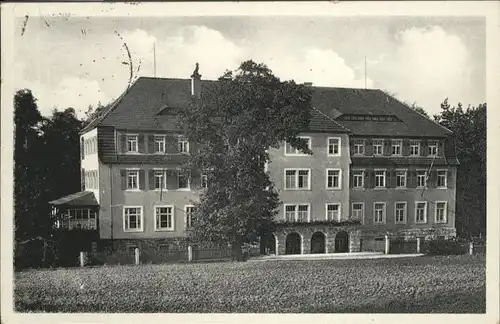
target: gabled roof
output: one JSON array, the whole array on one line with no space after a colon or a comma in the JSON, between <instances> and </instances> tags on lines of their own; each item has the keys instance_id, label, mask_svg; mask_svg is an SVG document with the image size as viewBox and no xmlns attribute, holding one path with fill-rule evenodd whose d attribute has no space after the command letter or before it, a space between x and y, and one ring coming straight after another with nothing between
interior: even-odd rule
<instances>
[{"instance_id":1,"label":"gabled roof","mask_svg":"<svg viewBox=\"0 0 500 324\"><path fill-rule=\"evenodd\" d=\"M379 90L367 89L320 87L311 86L313 94L312 101L311 121L309 127L309 131L327 132L349 132L354 135L391 136L412 136L445 137L453 134L449 130L429 119L419 114L403 103ZM82 132L85 132L99 125L104 126L112 126L118 129L143 130L157 130L176 131L175 120L169 112L186 106L191 96L191 79L139 77L126 92L103 112L100 117L90 123ZM355 121L338 118L346 114L375 115L396 115L401 121L399 122ZM209 90L218 81L206 80L201 80L201 91Z\"/></svg>"},{"instance_id":2,"label":"gabled roof","mask_svg":"<svg viewBox=\"0 0 500 324\"><path fill-rule=\"evenodd\" d=\"M89 191L82 191L62 197L56 200L50 201L49 204L53 205L82 206L98 206L98 203L93 192Z\"/></svg>"}]
</instances>

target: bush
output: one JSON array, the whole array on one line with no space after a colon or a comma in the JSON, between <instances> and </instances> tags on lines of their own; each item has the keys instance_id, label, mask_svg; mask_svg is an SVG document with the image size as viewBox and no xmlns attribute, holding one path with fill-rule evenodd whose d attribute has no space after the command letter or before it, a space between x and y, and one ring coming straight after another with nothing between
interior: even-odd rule
<instances>
[{"instance_id":1,"label":"bush","mask_svg":"<svg viewBox=\"0 0 500 324\"><path fill-rule=\"evenodd\" d=\"M468 252L468 244L457 240L437 240L433 241L428 241L426 244L426 255L455 255L464 254Z\"/></svg>"}]
</instances>

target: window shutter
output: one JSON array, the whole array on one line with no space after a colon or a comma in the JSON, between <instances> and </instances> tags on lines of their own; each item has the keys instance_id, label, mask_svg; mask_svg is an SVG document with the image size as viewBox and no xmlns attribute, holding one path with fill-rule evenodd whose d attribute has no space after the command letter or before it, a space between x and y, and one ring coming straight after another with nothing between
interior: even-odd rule
<instances>
[{"instance_id":1,"label":"window shutter","mask_svg":"<svg viewBox=\"0 0 500 324\"><path fill-rule=\"evenodd\" d=\"M370 170L370 188L375 188L375 170Z\"/></svg>"},{"instance_id":2,"label":"window shutter","mask_svg":"<svg viewBox=\"0 0 500 324\"><path fill-rule=\"evenodd\" d=\"M407 177L408 175L408 180L407 178L408 183L408 185L407 183L408 188L416 188L416 171L412 170L408 170Z\"/></svg>"},{"instance_id":3,"label":"window shutter","mask_svg":"<svg viewBox=\"0 0 500 324\"><path fill-rule=\"evenodd\" d=\"M454 188L454 184L455 185L453 181L453 171L449 169L447 172L447 187L451 189Z\"/></svg>"},{"instance_id":4,"label":"window shutter","mask_svg":"<svg viewBox=\"0 0 500 324\"><path fill-rule=\"evenodd\" d=\"M436 188L437 182L437 171L433 170L432 169L429 173L429 176L427 182L427 187L430 188Z\"/></svg>"},{"instance_id":5,"label":"window shutter","mask_svg":"<svg viewBox=\"0 0 500 324\"><path fill-rule=\"evenodd\" d=\"M408 139L404 139L403 142L402 152L403 156L409 156L410 154L410 141Z\"/></svg>"},{"instance_id":6,"label":"window shutter","mask_svg":"<svg viewBox=\"0 0 500 324\"><path fill-rule=\"evenodd\" d=\"M85 191L86 187L85 186L85 171L82 167L81 170L81 191Z\"/></svg>"},{"instance_id":7,"label":"window shutter","mask_svg":"<svg viewBox=\"0 0 500 324\"><path fill-rule=\"evenodd\" d=\"M439 157L443 157L444 155L444 141L441 141L441 139L438 143L438 155Z\"/></svg>"},{"instance_id":8,"label":"window shutter","mask_svg":"<svg viewBox=\"0 0 500 324\"><path fill-rule=\"evenodd\" d=\"M421 143L421 156L428 156L428 141L426 140L422 140Z\"/></svg>"},{"instance_id":9,"label":"window shutter","mask_svg":"<svg viewBox=\"0 0 500 324\"><path fill-rule=\"evenodd\" d=\"M365 139L365 154L369 156L373 155L373 141L371 139L367 139L366 141Z\"/></svg>"},{"instance_id":10,"label":"window shutter","mask_svg":"<svg viewBox=\"0 0 500 324\"><path fill-rule=\"evenodd\" d=\"M148 178L149 188L150 190L154 190L155 188L155 179L154 177L155 171L151 169L148 172Z\"/></svg>"},{"instance_id":11,"label":"window shutter","mask_svg":"<svg viewBox=\"0 0 500 324\"><path fill-rule=\"evenodd\" d=\"M350 148L350 155L353 155L354 153L354 140L352 139L351 138L349 142Z\"/></svg>"},{"instance_id":12,"label":"window shutter","mask_svg":"<svg viewBox=\"0 0 500 324\"><path fill-rule=\"evenodd\" d=\"M85 155L84 157L84 140L85 139L81 138L80 145L80 151L81 159L84 159Z\"/></svg>"},{"instance_id":13,"label":"window shutter","mask_svg":"<svg viewBox=\"0 0 500 324\"><path fill-rule=\"evenodd\" d=\"M145 135L143 134L139 134L138 137L138 152L140 153L144 153L146 152Z\"/></svg>"},{"instance_id":14,"label":"window shutter","mask_svg":"<svg viewBox=\"0 0 500 324\"><path fill-rule=\"evenodd\" d=\"M121 140L120 139L121 147L121 153L123 153L127 152L127 139L126 135L123 134L120 136Z\"/></svg>"},{"instance_id":15,"label":"window shutter","mask_svg":"<svg viewBox=\"0 0 500 324\"><path fill-rule=\"evenodd\" d=\"M120 169L121 181L121 189L123 190L127 189L127 174L126 170L122 169L121 171Z\"/></svg>"},{"instance_id":16,"label":"window shutter","mask_svg":"<svg viewBox=\"0 0 500 324\"><path fill-rule=\"evenodd\" d=\"M148 149L148 153L155 153L154 139L154 135L152 134L151 134L147 136Z\"/></svg>"},{"instance_id":17,"label":"window shutter","mask_svg":"<svg viewBox=\"0 0 500 324\"><path fill-rule=\"evenodd\" d=\"M167 189L171 190L172 189L178 189L178 171L176 170L169 170L168 169L166 178L167 182Z\"/></svg>"},{"instance_id":18,"label":"window shutter","mask_svg":"<svg viewBox=\"0 0 500 324\"><path fill-rule=\"evenodd\" d=\"M384 155L387 156L391 155L392 153L391 140L387 139L385 140L384 141Z\"/></svg>"},{"instance_id":19,"label":"window shutter","mask_svg":"<svg viewBox=\"0 0 500 324\"><path fill-rule=\"evenodd\" d=\"M349 175L349 188L353 188L353 171L351 168Z\"/></svg>"},{"instance_id":20,"label":"window shutter","mask_svg":"<svg viewBox=\"0 0 500 324\"><path fill-rule=\"evenodd\" d=\"M363 182L364 188L370 188L370 180L369 176L370 174L370 170L366 169L368 170L365 170L363 175L364 177L364 184Z\"/></svg>"},{"instance_id":21,"label":"window shutter","mask_svg":"<svg viewBox=\"0 0 500 324\"><path fill-rule=\"evenodd\" d=\"M395 169L391 170L390 169L391 177L391 181L389 187L392 188L396 188L397 184L397 173Z\"/></svg>"},{"instance_id":22,"label":"window shutter","mask_svg":"<svg viewBox=\"0 0 500 324\"><path fill-rule=\"evenodd\" d=\"M178 140L176 136L172 135L167 135L166 138L166 153L171 154L179 153L178 152Z\"/></svg>"}]
</instances>

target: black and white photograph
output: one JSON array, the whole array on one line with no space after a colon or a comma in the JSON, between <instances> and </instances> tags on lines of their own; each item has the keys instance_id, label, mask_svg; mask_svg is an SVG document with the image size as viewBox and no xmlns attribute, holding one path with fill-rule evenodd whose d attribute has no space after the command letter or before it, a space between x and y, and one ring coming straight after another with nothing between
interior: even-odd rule
<instances>
[{"instance_id":1,"label":"black and white photograph","mask_svg":"<svg viewBox=\"0 0 500 324\"><path fill-rule=\"evenodd\" d=\"M281 3L201 3L28 4L2 4L2 46L2 294L2 312L12 320L40 313L48 315L68 314L64 322L83 322L82 313L92 313L96 322L104 321L99 315L126 313L140 321L140 314L275 314L279 323L281 314L365 314L365 322L390 322L376 316L386 314L472 314L478 323L498 323L498 194L494 179L496 135L494 95L499 83L491 84L498 58L492 50L498 43L500 5L496 2L422 3L400 1L391 14L391 4L373 1L364 8L355 2Z\"/></svg>"}]
</instances>

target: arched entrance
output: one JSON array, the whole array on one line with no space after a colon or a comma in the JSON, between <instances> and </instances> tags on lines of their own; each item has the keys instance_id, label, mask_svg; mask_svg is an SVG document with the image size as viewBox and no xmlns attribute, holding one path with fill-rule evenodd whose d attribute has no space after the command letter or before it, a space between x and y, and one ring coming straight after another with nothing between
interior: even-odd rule
<instances>
[{"instance_id":1,"label":"arched entrance","mask_svg":"<svg viewBox=\"0 0 500 324\"><path fill-rule=\"evenodd\" d=\"M264 255L268 254L276 254L277 241L277 237L275 235L270 233L262 237L260 241L260 253Z\"/></svg>"},{"instance_id":2,"label":"arched entrance","mask_svg":"<svg viewBox=\"0 0 500 324\"><path fill-rule=\"evenodd\" d=\"M286 238L286 254L301 254L301 238L299 234L295 232L288 234Z\"/></svg>"},{"instance_id":3,"label":"arched entrance","mask_svg":"<svg viewBox=\"0 0 500 324\"><path fill-rule=\"evenodd\" d=\"M325 241L326 241L324 233L320 232L316 232L312 235L311 240L311 253L325 253Z\"/></svg>"},{"instance_id":4,"label":"arched entrance","mask_svg":"<svg viewBox=\"0 0 500 324\"><path fill-rule=\"evenodd\" d=\"M341 231L335 235L335 252L342 253L349 252L349 237L348 233L344 231Z\"/></svg>"}]
</instances>

